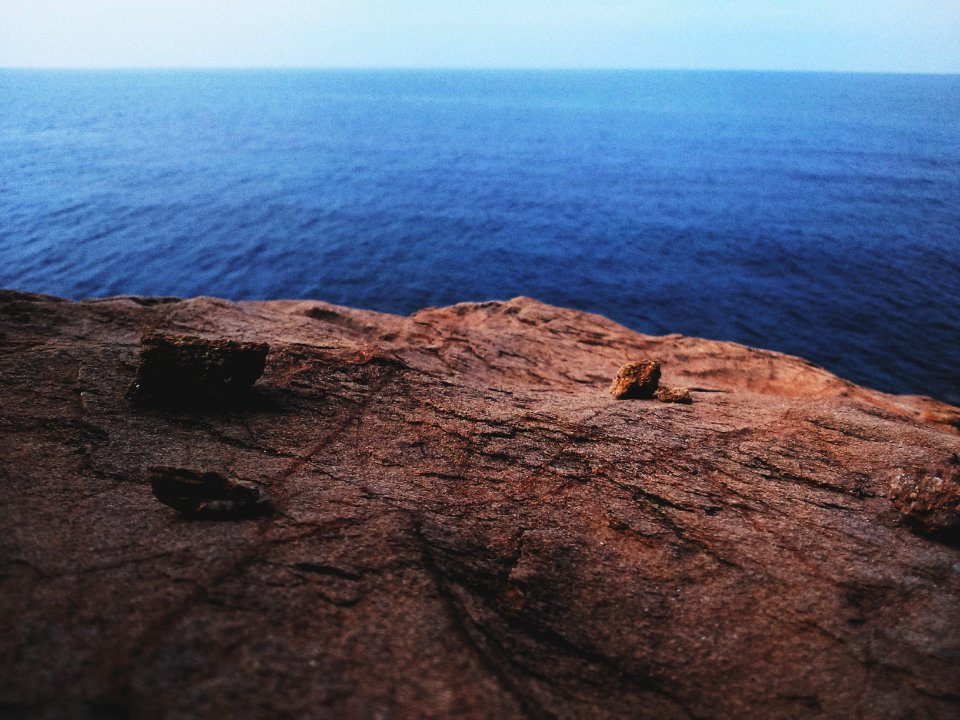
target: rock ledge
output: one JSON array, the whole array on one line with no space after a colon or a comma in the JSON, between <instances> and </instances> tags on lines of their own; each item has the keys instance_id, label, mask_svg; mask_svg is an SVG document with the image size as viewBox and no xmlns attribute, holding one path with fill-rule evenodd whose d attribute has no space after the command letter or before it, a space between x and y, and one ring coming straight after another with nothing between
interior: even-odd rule
<instances>
[{"instance_id":1,"label":"rock ledge","mask_svg":"<svg viewBox=\"0 0 960 720\"><path fill-rule=\"evenodd\" d=\"M728 343L637 334L600 317L524 299L427 309L405 318L305 301L233 303L211 298L116 298L78 303L8 291L0 295L0 584L0 710L10 717L514 718L956 717L960 707L960 555L954 531L960 411L927 398L893 396L860 388L800 359ZM139 406L123 398L136 373L141 335L146 332L269 345L262 376L242 405ZM659 358L665 387L689 387L694 403L615 402L606 391L619 366L635 358ZM268 496L273 512L198 520L158 503L149 484L155 467L186 473L173 501L245 509Z\"/></svg>"}]
</instances>

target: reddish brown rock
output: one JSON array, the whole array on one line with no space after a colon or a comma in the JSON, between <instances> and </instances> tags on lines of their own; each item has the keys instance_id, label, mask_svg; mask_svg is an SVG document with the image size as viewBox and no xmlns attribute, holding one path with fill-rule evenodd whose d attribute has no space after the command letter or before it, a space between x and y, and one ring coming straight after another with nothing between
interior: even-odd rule
<instances>
[{"instance_id":1,"label":"reddish brown rock","mask_svg":"<svg viewBox=\"0 0 960 720\"><path fill-rule=\"evenodd\" d=\"M659 388L654 392L654 397L661 402L668 403L673 403L688 404L692 403L692 397L688 388L682 387L671 387L667 388Z\"/></svg>"},{"instance_id":2,"label":"reddish brown rock","mask_svg":"<svg viewBox=\"0 0 960 720\"><path fill-rule=\"evenodd\" d=\"M960 447L956 410L928 398L898 397L860 388L798 358L728 343L636 334L608 320L523 299L429 309L405 318L302 301L235 304L206 297L184 301L119 298L78 303L7 292L0 299L0 712L11 717L478 718L955 718L960 677L960 549L906 521L887 494L891 478L941 478ZM126 402L143 329L271 344L255 403L149 410ZM147 474L155 466L196 469L248 480L270 497L275 513L241 522L190 522L155 500ZM624 356L661 360L664 386L691 387L698 399L690 411L652 401L638 410L604 394Z\"/></svg>"},{"instance_id":3,"label":"reddish brown rock","mask_svg":"<svg viewBox=\"0 0 960 720\"><path fill-rule=\"evenodd\" d=\"M917 467L911 471L900 471L888 486L888 495L906 522L919 532L954 542L960 540L960 456L954 454L948 462L939 467L927 469Z\"/></svg>"},{"instance_id":4,"label":"reddish brown rock","mask_svg":"<svg viewBox=\"0 0 960 720\"><path fill-rule=\"evenodd\" d=\"M659 362L651 360L641 360L621 365L610 387L609 391L616 400L630 399L641 399L652 398L657 390L661 372Z\"/></svg>"}]
</instances>

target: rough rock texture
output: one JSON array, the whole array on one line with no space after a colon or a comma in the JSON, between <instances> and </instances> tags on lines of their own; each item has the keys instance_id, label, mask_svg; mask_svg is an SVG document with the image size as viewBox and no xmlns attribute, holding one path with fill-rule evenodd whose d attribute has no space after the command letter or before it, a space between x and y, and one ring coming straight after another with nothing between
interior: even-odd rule
<instances>
[{"instance_id":1,"label":"rough rock texture","mask_svg":"<svg viewBox=\"0 0 960 720\"><path fill-rule=\"evenodd\" d=\"M627 363L620 367L610 386L610 393L616 400L633 399L645 399L654 397L657 390L661 374L660 361L650 360L641 360Z\"/></svg>"},{"instance_id":2,"label":"rough rock texture","mask_svg":"<svg viewBox=\"0 0 960 720\"><path fill-rule=\"evenodd\" d=\"M423 310L408 319L308 302L233 303L207 298L189 300L122 298L76 303L6 292L0 300L0 715L9 717L480 718L956 718L960 706L960 549L903 518L887 493L902 478L936 477L960 449L960 411L929 399L886 395L854 386L803 360L742 346L675 336L643 337L602 318L524 299ZM125 400L143 330L271 344L266 369L249 406L219 409L139 409ZM258 519L212 523L186 519L154 499L147 471L154 466L188 468L248 479L267 490L277 511ZM690 387L693 405L612 401L606 387L620 365L639 356L662 359L665 384Z\"/></svg>"},{"instance_id":3,"label":"rough rock texture","mask_svg":"<svg viewBox=\"0 0 960 720\"><path fill-rule=\"evenodd\" d=\"M942 539L946 542L957 542L960 538L960 455L955 454L942 467L928 468L916 468L898 474L889 484L887 494L896 505L904 519L922 532Z\"/></svg>"},{"instance_id":4,"label":"rough rock texture","mask_svg":"<svg viewBox=\"0 0 960 720\"><path fill-rule=\"evenodd\" d=\"M659 388L655 391L654 396L657 400L667 403L683 403L687 404L692 403L692 396L689 389L685 387L672 387L668 388Z\"/></svg>"}]
</instances>

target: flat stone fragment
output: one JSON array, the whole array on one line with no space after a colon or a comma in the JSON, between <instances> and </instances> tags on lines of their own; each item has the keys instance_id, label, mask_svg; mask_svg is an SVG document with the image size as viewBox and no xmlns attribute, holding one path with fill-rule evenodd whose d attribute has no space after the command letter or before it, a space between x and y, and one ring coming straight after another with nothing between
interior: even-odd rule
<instances>
[{"instance_id":1,"label":"flat stone fragment","mask_svg":"<svg viewBox=\"0 0 960 720\"><path fill-rule=\"evenodd\" d=\"M641 360L622 365L610 387L610 393L616 400L629 399L643 399L652 398L657 389L660 377L660 362L653 360Z\"/></svg>"},{"instance_id":2,"label":"flat stone fragment","mask_svg":"<svg viewBox=\"0 0 960 720\"><path fill-rule=\"evenodd\" d=\"M955 454L948 462L931 471L923 472L918 470L908 473L901 472L887 487L887 496L893 502L904 521L917 532L952 543L960 541L960 456Z\"/></svg>"},{"instance_id":3,"label":"flat stone fragment","mask_svg":"<svg viewBox=\"0 0 960 720\"><path fill-rule=\"evenodd\" d=\"M237 342L229 340L151 333L142 337L136 377L127 392L127 398L136 404L157 406L218 404L238 400L249 394L251 388L263 372L269 347L266 343Z\"/></svg>"},{"instance_id":4,"label":"flat stone fragment","mask_svg":"<svg viewBox=\"0 0 960 720\"><path fill-rule=\"evenodd\" d=\"M217 520L237 520L262 516L272 512L272 506L256 484L245 480L229 478L214 472L200 472L188 469L161 466L149 468L152 493L160 502L173 508L185 516L194 519Z\"/></svg>"},{"instance_id":5,"label":"flat stone fragment","mask_svg":"<svg viewBox=\"0 0 960 720\"><path fill-rule=\"evenodd\" d=\"M688 388L684 387L671 387L667 388L660 388L655 391L654 397L661 402L668 403L676 403L689 404L693 402L691 394Z\"/></svg>"}]
</instances>

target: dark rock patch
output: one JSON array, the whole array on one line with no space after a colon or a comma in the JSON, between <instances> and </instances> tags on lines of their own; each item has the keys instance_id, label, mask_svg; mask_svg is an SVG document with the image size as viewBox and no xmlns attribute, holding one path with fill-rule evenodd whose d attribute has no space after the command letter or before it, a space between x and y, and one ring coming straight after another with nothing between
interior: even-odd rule
<instances>
[{"instance_id":1,"label":"dark rock patch","mask_svg":"<svg viewBox=\"0 0 960 720\"><path fill-rule=\"evenodd\" d=\"M272 512L272 505L256 484L246 480L226 477L216 472L201 472L188 469L161 466L149 468L149 476L153 494L160 502L173 508L184 516L192 519L215 520L239 520L263 516Z\"/></svg>"},{"instance_id":2,"label":"dark rock patch","mask_svg":"<svg viewBox=\"0 0 960 720\"><path fill-rule=\"evenodd\" d=\"M105 298L104 301L117 300L119 299L126 300L142 307L151 307L176 303L183 302L183 298L172 296L159 296L155 297L133 296L122 295L111 298Z\"/></svg>"},{"instance_id":3,"label":"dark rock patch","mask_svg":"<svg viewBox=\"0 0 960 720\"><path fill-rule=\"evenodd\" d=\"M307 317L316 320L338 325L351 326L355 324L350 318L340 313L320 306L316 306L308 309L303 313Z\"/></svg>"},{"instance_id":4,"label":"dark rock patch","mask_svg":"<svg viewBox=\"0 0 960 720\"><path fill-rule=\"evenodd\" d=\"M127 398L138 405L151 406L201 406L233 403L247 398L253 385L263 372L269 347L266 343L253 343L156 333L149 333L142 338L136 377L127 392Z\"/></svg>"}]
</instances>

